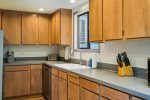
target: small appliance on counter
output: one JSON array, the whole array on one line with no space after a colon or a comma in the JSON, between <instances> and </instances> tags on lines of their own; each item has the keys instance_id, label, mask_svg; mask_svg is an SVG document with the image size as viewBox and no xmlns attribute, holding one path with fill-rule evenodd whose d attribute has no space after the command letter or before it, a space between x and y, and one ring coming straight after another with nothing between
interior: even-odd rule
<instances>
[{"instance_id":1,"label":"small appliance on counter","mask_svg":"<svg viewBox=\"0 0 150 100\"><path fill-rule=\"evenodd\" d=\"M58 54L49 54L48 57L48 61L57 61L58 59Z\"/></svg>"},{"instance_id":2,"label":"small appliance on counter","mask_svg":"<svg viewBox=\"0 0 150 100\"><path fill-rule=\"evenodd\" d=\"M148 86L150 86L150 58L148 58Z\"/></svg>"},{"instance_id":3,"label":"small appliance on counter","mask_svg":"<svg viewBox=\"0 0 150 100\"><path fill-rule=\"evenodd\" d=\"M7 62L9 63L13 63L15 60L14 56L14 52L12 51L7 51Z\"/></svg>"}]
</instances>

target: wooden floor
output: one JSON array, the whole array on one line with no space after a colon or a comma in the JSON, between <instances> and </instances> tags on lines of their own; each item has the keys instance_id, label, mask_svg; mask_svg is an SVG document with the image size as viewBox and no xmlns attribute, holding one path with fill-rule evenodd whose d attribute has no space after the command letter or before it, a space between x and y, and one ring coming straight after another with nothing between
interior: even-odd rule
<instances>
[{"instance_id":1,"label":"wooden floor","mask_svg":"<svg viewBox=\"0 0 150 100\"><path fill-rule=\"evenodd\" d=\"M29 96L23 97L11 98L3 99L6 100L46 100L40 95L41 96L37 95L39 96Z\"/></svg>"}]
</instances>

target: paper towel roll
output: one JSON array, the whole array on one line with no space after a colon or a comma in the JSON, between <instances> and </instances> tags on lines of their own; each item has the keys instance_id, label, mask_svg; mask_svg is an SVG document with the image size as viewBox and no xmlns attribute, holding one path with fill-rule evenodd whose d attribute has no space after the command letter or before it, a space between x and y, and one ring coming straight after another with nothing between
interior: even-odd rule
<instances>
[{"instance_id":1,"label":"paper towel roll","mask_svg":"<svg viewBox=\"0 0 150 100\"><path fill-rule=\"evenodd\" d=\"M94 52L92 55L92 68L97 68L97 63L96 54Z\"/></svg>"}]
</instances>

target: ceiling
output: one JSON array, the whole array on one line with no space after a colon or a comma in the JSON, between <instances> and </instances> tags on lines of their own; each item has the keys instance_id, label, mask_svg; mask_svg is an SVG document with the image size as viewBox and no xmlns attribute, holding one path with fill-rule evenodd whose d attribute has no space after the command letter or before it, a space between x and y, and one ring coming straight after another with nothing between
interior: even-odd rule
<instances>
[{"instance_id":1,"label":"ceiling","mask_svg":"<svg viewBox=\"0 0 150 100\"><path fill-rule=\"evenodd\" d=\"M51 13L56 10L60 8L65 8L72 9L88 1L89 0L76 0L76 3L71 4L70 1L71 0L0 0L0 9L14 10L19 11L35 12L39 12L39 8L44 8L44 11L40 13Z\"/></svg>"}]
</instances>

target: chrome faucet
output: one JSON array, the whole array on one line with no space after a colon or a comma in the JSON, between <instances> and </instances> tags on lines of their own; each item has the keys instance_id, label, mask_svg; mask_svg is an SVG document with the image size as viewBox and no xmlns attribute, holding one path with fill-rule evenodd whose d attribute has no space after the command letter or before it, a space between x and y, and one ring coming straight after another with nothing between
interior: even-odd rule
<instances>
[{"instance_id":1,"label":"chrome faucet","mask_svg":"<svg viewBox=\"0 0 150 100\"><path fill-rule=\"evenodd\" d=\"M83 63L82 54L82 50L80 48L80 65L84 64Z\"/></svg>"}]
</instances>

